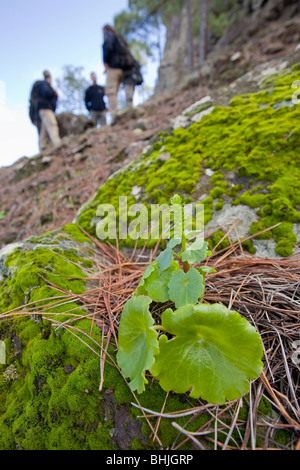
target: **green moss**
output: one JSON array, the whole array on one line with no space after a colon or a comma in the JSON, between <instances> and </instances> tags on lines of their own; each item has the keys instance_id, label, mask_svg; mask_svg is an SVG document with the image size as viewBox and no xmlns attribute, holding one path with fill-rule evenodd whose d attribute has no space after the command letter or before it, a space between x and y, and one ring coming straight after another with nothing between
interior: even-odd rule
<instances>
[{"instance_id":1,"label":"green moss","mask_svg":"<svg viewBox=\"0 0 300 470\"><path fill-rule=\"evenodd\" d=\"M229 246L230 246L230 242L228 238L223 231L219 230L220 231L215 231L207 240L211 249L217 247L217 251L219 251L225 249Z\"/></svg>"},{"instance_id":2,"label":"green moss","mask_svg":"<svg viewBox=\"0 0 300 470\"><path fill-rule=\"evenodd\" d=\"M215 210L216 210L218 211L223 209L223 200L221 199L219 199L217 203L215 205Z\"/></svg>"},{"instance_id":3,"label":"green moss","mask_svg":"<svg viewBox=\"0 0 300 470\"><path fill-rule=\"evenodd\" d=\"M82 270L73 263L67 261L68 259L79 262L83 260L72 252L65 252L63 258L50 249L39 246L32 251L22 251L19 249L10 254L6 257L5 264L10 273L10 277L6 281L3 287L3 295L0 300L0 313L9 308L12 309L31 301L37 301L45 297L46 294L51 297L57 293L53 290L45 285L44 278L61 288L68 290L72 287L73 292L78 293L82 291L85 281L80 279L84 277Z\"/></svg>"},{"instance_id":4,"label":"green moss","mask_svg":"<svg viewBox=\"0 0 300 470\"><path fill-rule=\"evenodd\" d=\"M241 203L247 205L252 208L256 208L261 206L265 204L265 203L268 199L268 196L264 194L253 194L253 190L249 190L251 191L246 191L244 194L239 197L239 203Z\"/></svg>"},{"instance_id":5,"label":"green moss","mask_svg":"<svg viewBox=\"0 0 300 470\"><path fill-rule=\"evenodd\" d=\"M224 193L224 189L221 187L217 186L210 191L210 195L213 199L217 199L218 198Z\"/></svg>"},{"instance_id":6,"label":"green moss","mask_svg":"<svg viewBox=\"0 0 300 470\"><path fill-rule=\"evenodd\" d=\"M279 444L284 447L287 446L291 439L291 435L288 431L282 430L276 430L274 436L274 440Z\"/></svg>"},{"instance_id":7,"label":"green moss","mask_svg":"<svg viewBox=\"0 0 300 470\"><path fill-rule=\"evenodd\" d=\"M272 407L269 400L267 400L263 395L259 403L258 407L258 411L266 416L269 416L271 412L272 408Z\"/></svg>"},{"instance_id":8,"label":"green moss","mask_svg":"<svg viewBox=\"0 0 300 470\"><path fill-rule=\"evenodd\" d=\"M99 397L99 357L86 346L95 349L94 339L100 344L100 330L94 327L92 333L90 320L76 321L76 337L63 329L58 330L51 327L50 318L62 321L70 317L67 311L85 317L85 312L74 302L60 302L51 308L51 299L60 294L46 283L46 279L65 291L70 291L80 294L85 290L84 272L85 258L74 250L58 249L57 245L53 245L53 250L39 245L35 249L26 251L26 246L13 252L6 257L5 263L8 275L2 287L6 295L1 300L1 312L18 307L29 301L32 306L49 305L47 317L21 315L8 325L1 323L0 334L6 336L7 352L7 364L0 369L0 395L2 399L0 410L0 449L13 449L17 446L22 449L35 450L42 449L107 449L112 448L110 432L112 424L103 422L103 405ZM4 380L7 375L7 366L14 368L17 377ZM18 354L10 338L11 336L18 339ZM64 367L72 365L70 372Z\"/></svg>"},{"instance_id":9,"label":"green moss","mask_svg":"<svg viewBox=\"0 0 300 470\"><path fill-rule=\"evenodd\" d=\"M249 253L254 254L256 253L256 249L253 244L253 241L250 239L249 239L242 242L242 248L248 252Z\"/></svg>"},{"instance_id":10,"label":"green moss","mask_svg":"<svg viewBox=\"0 0 300 470\"><path fill-rule=\"evenodd\" d=\"M280 240L277 244L275 248L275 252L280 256L283 257L287 257L292 255L293 253L293 248L295 244L296 240L296 238L293 240Z\"/></svg>"},{"instance_id":11,"label":"green moss","mask_svg":"<svg viewBox=\"0 0 300 470\"><path fill-rule=\"evenodd\" d=\"M80 243L87 243L92 244L91 240L83 233L77 225L73 223L70 223L63 226L62 229L64 232L71 236L72 239L77 241Z\"/></svg>"},{"instance_id":12,"label":"green moss","mask_svg":"<svg viewBox=\"0 0 300 470\"><path fill-rule=\"evenodd\" d=\"M32 307L36 305L35 315L21 315L8 324L1 323L0 334L6 336L7 352L7 364L0 367L0 450L8 450L18 448L25 450L93 450L118 449L117 445L113 438L114 416L107 415L104 393L99 391L100 376L99 361L101 338L100 329L94 325L92 329L90 320L84 318L86 313L74 302L56 302L56 296L60 293L46 284L46 279L65 291L70 291L80 294L85 290L84 274L84 256L78 251L68 249L62 250L55 244L53 249L39 245L31 250L25 246L8 255L5 262L9 274L3 284L8 294L4 305L2 301L2 311L8 310L12 305L16 308L28 301ZM104 384L103 390L112 389L116 408L134 401L131 390L114 365L115 349L111 344L108 349L108 361L105 365ZM158 384L150 384L140 400L142 406L160 410L164 404L165 394ZM174 440L177 433L168 420L163 420L159 432L159 437L166 449ZM74 326L76 330L53 327L51 320L65 321L70 319L69 311L83 318L73 323L68 323L70 327ZM168 400L166 411L174 411L183 408L179 395L174 395ZM144 426L143 447L153 448L148 425ZM141 443L137 437L130 446L131 450L140 448ZM42 317L38 314L40 305L47 305L47 312ZM131 409L131 418L135 419L141 410ZM13 344L11 337L18 340ZM191 407L190 402L183 407ZM17 353L15 344L19 344Z\"/></svg>"}]
</instances>

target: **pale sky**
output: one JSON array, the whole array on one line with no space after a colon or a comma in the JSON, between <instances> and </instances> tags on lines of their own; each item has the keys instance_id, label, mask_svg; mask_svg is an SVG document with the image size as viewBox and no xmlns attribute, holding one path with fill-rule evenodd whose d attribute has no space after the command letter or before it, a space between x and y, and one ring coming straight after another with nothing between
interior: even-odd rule
<instances>
[{"instance_id":1,"label":"pale sky","mask_svg":"<svg viewBox=\"0 0 300 470\"><path fill-rule=\"evenodd\" d=\"M42 70L49 69L53 78L53 85L56 86L56 78L62 76L62 69L63 65L84 66L83 74L89 81L90 71L96 71L98 78L98 83L104 84L105 79L102 58L102 44L103 40L102 29L104 24L113 24L113 17L128 7L128 0L54 0L47 2L35 0L9 0L1 3L0 10L0 167L9 165L23 156L30 157L38 153L38 140L36 128L32 125L28 115L29 97L32 84L37 79L42 78ZM153 81L153 67L148 80ZM147 77L143 76L147 84ZM155 84L149 83L150 87Z\"/></svg>"}]
</instances>

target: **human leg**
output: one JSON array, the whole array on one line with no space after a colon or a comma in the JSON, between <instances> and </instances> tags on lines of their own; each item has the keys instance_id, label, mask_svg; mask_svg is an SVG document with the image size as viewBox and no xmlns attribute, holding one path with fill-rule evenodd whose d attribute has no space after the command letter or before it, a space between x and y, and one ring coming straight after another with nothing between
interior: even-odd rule
<instances>
[{"instance_id":1,"label":"human leg","mask_svg":"<svg viewBox=\"0 0 300 470\"><path fill-rule=\"evenodd\" d=\"M102 127L106 126L107 122L106 119L106 111L101 111L100 114L100 123L101 127Z\"/></svg>"},{"instance_id":2,"label":"human leg","mask_svg":"<svg viewBox=\"0 0 300 470\"><path fill-rule=\"evenodd\" d=\"M49 109L42 109L38 112L41 118L42 123L41 134L43 131L43 140L45 131L48 135L53 146L58 146L61 142L61 140L59 134L58 124L56 118L56 117L53 111Z\"/></svg>"},{"instance_id":3,"label":"human leg","mask_svg":"<svg viewBox=\"0 0 300 470\"><path fill-rule=\"evenodd\" d=\"M132 107L133 105L133 97L135 88L134 85L126 84L125 83L124 89L125 87L126 103L126 107Z\"/></svg>"},{"instance_id":4,"label":"human leg","mask_svg":"<svg viewBox=\"0 0 300 470\"><path fill-rule=\"evenodd\" d=\"M97 127L98 121L98 111L94 111L92 110L90 111L91 119L93 122L95 127Z\"/></svg>"},{"instance_id":5,"label":"human leg","mask_svg":"<svg viewBox=\"0 0 300 470\"><path fill-rule=\"evenodd\" d=\"M105 93L107 97L109 105L109 110L112 116L115 115L118 109L117 95L118 93L119 87L123 79L123 72L121 69L113 68L108 68L106 71L107 76L106 77Z\"/></svg>"}]
</instances>

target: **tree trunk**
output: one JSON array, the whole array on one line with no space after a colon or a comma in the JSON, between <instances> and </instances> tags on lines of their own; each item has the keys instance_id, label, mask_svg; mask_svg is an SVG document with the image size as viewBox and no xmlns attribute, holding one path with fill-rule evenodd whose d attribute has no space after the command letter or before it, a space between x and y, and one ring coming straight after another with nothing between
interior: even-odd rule
<instances>
[{"instance_id":1,"label":"tree trunk","mask_svg":"<svg viewBox=\"0 0 300 470\"><path fill-rule=\"evenodd\" d=\"M188 58L188 68L189 72L192 72L194 68L193 57L193 32L192 23L191 4L191 0L186 0L186 5L187 15L188 25L187 36L188 42L187 46Z\"/></svg>"},{"instance_id":2,"label":"tree trunk","mask_svg":"<svg viewBox=\"0 0 300 470\"><path fill-rule=\"evenodd\" d=\"M200 31L199 52L199 65L203 65L205 61L207 52L207 40L208 18L208 1L210 0L201 0L201 16Z\"/></svg>"}]
</instances>

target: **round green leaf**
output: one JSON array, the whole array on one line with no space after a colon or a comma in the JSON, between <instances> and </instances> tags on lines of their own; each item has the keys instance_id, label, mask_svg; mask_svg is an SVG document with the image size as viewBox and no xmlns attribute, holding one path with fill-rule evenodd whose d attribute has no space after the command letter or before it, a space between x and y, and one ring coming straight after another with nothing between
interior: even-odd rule
<instances>
[{"instance_id":1,"label":"round green leaf","mask_svg":"<svg viewBox=\"0 0 300 470\"><path fill-rule=\"evenodd\" d=\"M187 304L194 304L194 305L198 302L199 298L203 296L205 287L204 288L203 277L196 269L192 268L186 274L181 270L175 271L172 275L169 284L169 296L171 300L175 303L176 308L180 307Z\"/></svg>"},{"instance_id":2,"label":"round green leaf","mask_svg":"<svg viewBox=\"0 0 300 470\"><path fill-rule=\"evenodd\" d=\"M160 270L163 271L167 269L170 265L173 259L173 251L168 247L163 251L161 252L157 258L157 260Z\"/></svg>"},{"instance_id":3,"label":"round green leaf","mask_svg":"<svg viewBox=\"0 0 300 470\"><path fill-rule=\"evenodd\" d=\"M145 281L151 274L155 269L158 264L158 262L157 261L153 261L147 266L143 274L139 284L134 293L134 295L147 295L147 290L146 290L144 285L145 283Z\"/></svg>"},{"instance_id":4,"label":"round green leaf","mask_svg":"<svg viewBox=\"0 0 300 470\"><path fill-rule=\"evenodd\" d=\"M203 240L204 239L199 238L194 242L183 252L182 251L181 257L182 261L187 262L192 265L198 263L202 262L206 257L208 253L208 243Z\"/></svg>"},{"instance_id":5,"label":"round green leaf","mask_svg":"<svg viewBox=\"0 0 300 470\"><path fill-rule=\"evenodd\" d=\"M149 306L152 300L151 298L144 296L137 296L131 298L124 306L119 327L117 361L125 377L131 378L130 386L133 390L137 390L138 393L142 393L145 389L145 385L148 381L145 377L145 371L150 369L154 361L154 356L158 351L158 346L157 333L152 327L154 323L153 319L149 311Z\"/></svg>"},{"instance_id":6,"label":"round green leaf","mask_svg":"<svg viewBox=\"0 0 300 470\"><path fill-rule=\"evenodd\" d=\"M173 238L169 241L168 246L168 248L171 249L175 248L177 245L181 244L182 241L181 238Z\"/></svg>"},{"instance_id":7,"label":"round green leaf","mask_svg":"<svg viewBox=\"0 0 300 470\"><path fill-rule=\"evenodd\" d=\"M161 336L159 342L159 353L155 358L155 362L151 369L151 373L158 379L162 388L166 391L172 390L177 393L184 393L191 389L190 395L194 398L201 398L211 403L222 404L226 401L235 399L248 392L249 388L249 381L258 377L262 370L263 365L261 361L263 351L260 337L253 326L236 312L228 310L225 306L218 304L209 305L203 304L197 306L187 305L174 312L170 309L166 310L162 317L162 325L170 333L176 336L169 341L166 335Z\"/></svg>"},{"instance_id":8,"label":"round green leaf","mask_svg":"<svg viewBox=\"0 0 300 470\"><path fill-rule=\"evenodd\" d=\"M146 291L148 296L150 296L153 301L162 303L169 300L169 291L168 286L171 276L178 268L178 263L173 260L171 264L166 270L161 270L157 264L154 269L145 281L144 283L144 287Z\"/></svg>"},{"instance_id":9,"label":"round green leaf","mask_svg":"<svg viewBox=\"0 0 300 470\"><path fill-rule=\"evenodd\" d=\"M216 270L213 268L209 266L205 265L206 266L201 266L196 268L199 272L199 273L204 275L214 273L216 273Z\"/></svg>"}]
</instances>

